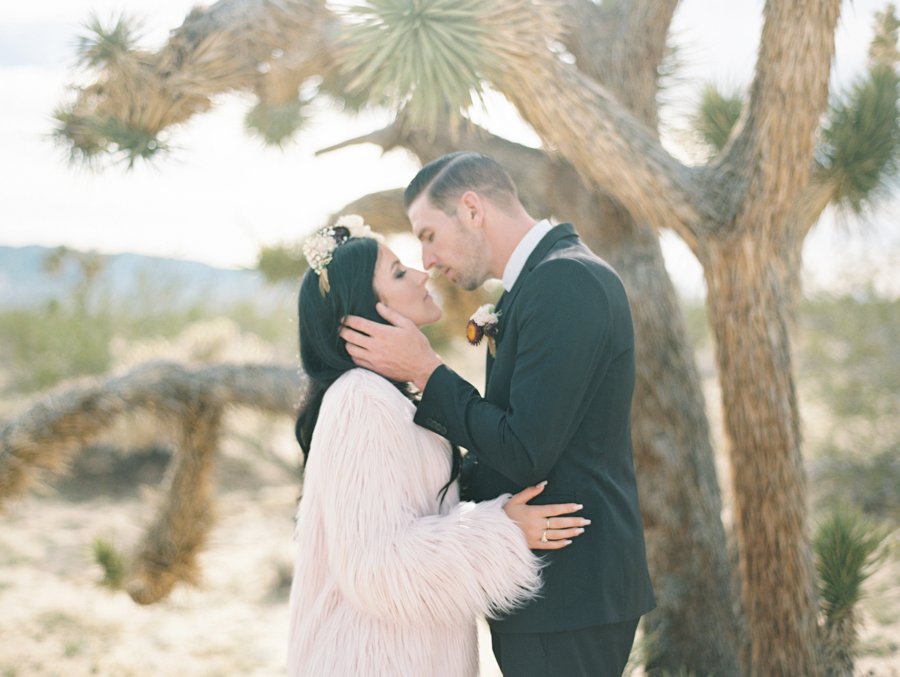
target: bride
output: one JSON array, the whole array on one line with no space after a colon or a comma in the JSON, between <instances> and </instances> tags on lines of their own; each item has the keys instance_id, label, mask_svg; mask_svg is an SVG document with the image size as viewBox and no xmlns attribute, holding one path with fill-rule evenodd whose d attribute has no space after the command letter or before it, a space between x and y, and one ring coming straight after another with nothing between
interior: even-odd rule
<instances>
[{"instance_id":1,"label":"bride","mask_svg":"<svg viewBox=\"0 0 900 677\"><path fill-rule=\"evenodd\" d=\"M309 379L309 389L297 420L296 435L305 455L304 489L297 516L295 537L298 547L290 599L288 674L338 677L364 675L473 677L478 673L477 616L505 614L539 593L541 560L532 550L566 548L583 529L584 520L577 517L556 518L550 530L548 518L569 514L581 508L573 504L527 506L543 489L543 483L511 497L504 495L481 503L459 502L460 452L445 439L412 423L417 399L407 384L393 382L354 365L338 335L343 316L352 314L383 322L374 309L379 300L421 326L436 321L442 313L426 289L427 273L405 267L357 216L344 216L334 226L316 232L303 247L310 266L302 282L299 299L301 365Z\"/></svg>"}]
</instances>

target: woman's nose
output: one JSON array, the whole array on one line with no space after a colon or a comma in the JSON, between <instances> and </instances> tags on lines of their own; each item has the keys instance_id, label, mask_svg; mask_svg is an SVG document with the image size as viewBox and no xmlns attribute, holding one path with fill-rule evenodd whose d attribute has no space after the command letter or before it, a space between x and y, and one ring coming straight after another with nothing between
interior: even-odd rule
<instances>
[{"instance_id":1,"label":"woman's nose","mask_svg":"<svg viewBox=\"0 0 900 677\"><path fill-rule=\"evenodd\" d=\"M424 286L430 276L427 272L423 271L415 270L416 279L416 283L420 286Z\"/></svg>"}]
</instances>

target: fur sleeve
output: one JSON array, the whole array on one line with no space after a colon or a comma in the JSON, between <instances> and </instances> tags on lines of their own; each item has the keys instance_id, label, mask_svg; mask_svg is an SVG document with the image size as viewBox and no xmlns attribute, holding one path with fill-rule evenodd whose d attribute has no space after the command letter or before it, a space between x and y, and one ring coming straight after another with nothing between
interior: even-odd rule
<instances>
[{"instance_id":1,"label":"fur sleeve","mask_svg":"<svg viewBox=\"0 0 900 677\"><path fill-rule=\"evenodd\" d=\"M354 605L375 617L412 622L425 619L442 622L470 621L476 616L505 614L535 595L540 584L539 559L529 550L523 534L501 509L507 496L480 503L460 503L444 515L418 515L415 508L423 483L410 458L435 440L412 422L412 408L389 383L369 372L356 369L333 385L323 404L313 443L313 453L320 455L322 476L330 479L322 497L329 565L344 595Z\"/></svg>"}]
</instances>

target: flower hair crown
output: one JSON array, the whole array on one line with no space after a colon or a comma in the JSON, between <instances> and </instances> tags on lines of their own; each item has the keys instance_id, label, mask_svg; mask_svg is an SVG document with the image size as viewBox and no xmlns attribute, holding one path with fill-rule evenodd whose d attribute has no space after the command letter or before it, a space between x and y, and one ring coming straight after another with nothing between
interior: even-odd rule
<instances>
[{"instance_id":1,"label":"flower hair crown","mask_svg":"<svg viewBox=\"0 0 900 677\"><path fill-rule=\"evenodd\" d=\"M380 239L365 222L362 216L353 214L340 216L333 226L324 227L318 230L303 243L303 253L310 267L318 275L320 292L324 297L330 290L327 267L332 260L335 249L352 238L367 238Z\"/></svg>"}]
</instances>

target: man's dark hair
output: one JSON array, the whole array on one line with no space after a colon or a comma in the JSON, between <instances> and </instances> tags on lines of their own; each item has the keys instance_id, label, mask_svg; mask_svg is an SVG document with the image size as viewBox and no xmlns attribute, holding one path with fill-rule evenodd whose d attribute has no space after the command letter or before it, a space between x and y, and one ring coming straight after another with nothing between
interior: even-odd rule
<instances>
[{"instance_id":1,"label":"man's dark hair","mask_svg":"<svg viewBox=\"0 0 900 677\"><path fill-rule=\"evenodd\" d=\"M424 166L410 182L404 193L404 203L406 208L424 192L431 204L448 215L454 213L457 201L464 192L471 190L483 195L503 207L510 207L518 198L517 190L510 176L502 166L492 158L481 153L460 151L442 156Z\"/></svg>"}]
</instances>

